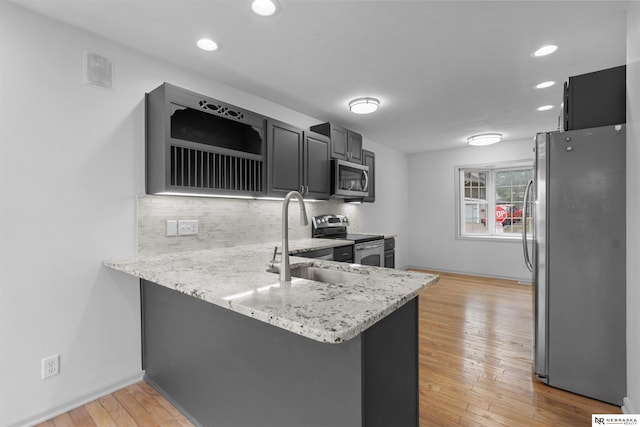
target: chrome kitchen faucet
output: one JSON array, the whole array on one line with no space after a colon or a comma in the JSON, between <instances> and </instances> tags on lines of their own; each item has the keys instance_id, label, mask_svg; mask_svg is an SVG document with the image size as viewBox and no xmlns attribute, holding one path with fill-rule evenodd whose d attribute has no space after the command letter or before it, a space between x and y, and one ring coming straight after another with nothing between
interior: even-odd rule
<instances>
[{"instance_id":1,"label":"chrome kitchen faucet","mask_svg":"<svg viewBox=\"0 0 640 427\"><path fill-rule=\"evenodd\" d=\"M280 282L287 282L291 281L291 275L289 258L288 231L288 208L290 200L294 197L297 198L300 204L300 224L305 226L308 225L308 221L306 211L306 209L302 195L296 191L291 191L286 196L283 202L282 209L282 251L280 267L280 273L279 278Z\"/></svg>"}]
</instances>

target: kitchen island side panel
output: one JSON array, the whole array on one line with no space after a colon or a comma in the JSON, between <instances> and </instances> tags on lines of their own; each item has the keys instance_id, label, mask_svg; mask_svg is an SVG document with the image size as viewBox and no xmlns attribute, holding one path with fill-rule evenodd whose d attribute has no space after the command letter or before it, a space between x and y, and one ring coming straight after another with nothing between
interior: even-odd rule
<instances>
[{"instance_id":1,"label":"kitchen island side panel","mask_svg":"<svg viewBox=\"0 0 640 427\"><path fill-rule=\"evenodd\" d=\"M415 298L367 330L362 334L364 366L363 372L364 380L364 427L387 427L391 426L418 427L419 413L419 361L418 316L419 298Z\"/></svg>"},{"instance_id":2,"label":"kitchen island side panel","mask_svg":"<svg viewBox=\"0 0 640 427\"><path fill-rule=\"evenodd\" d=\"M159 285L142 280L144 323L144 348L146 376L194 419L202 425L245 426L357 426L362 426L362 348L361 335L342 344L326 344L309 339Z\"/></svg>"}]
</instances>

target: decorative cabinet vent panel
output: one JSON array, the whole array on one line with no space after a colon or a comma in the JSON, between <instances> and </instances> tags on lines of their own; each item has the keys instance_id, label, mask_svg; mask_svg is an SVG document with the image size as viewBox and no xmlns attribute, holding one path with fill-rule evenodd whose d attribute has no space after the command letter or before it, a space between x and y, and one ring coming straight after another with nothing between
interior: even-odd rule
<instances>
[{"instance_id":1,"label":"decorative cabinet vent panel","mask_svg":"<svg viewBox=\"0 0 640 427\"><path fill-rule=\"evenodd\" d=\"M148 194L167 194L238 195L261 196L266 194L266 118L246 110L165 83L146 95L146 190Z\"/></svg>"},{"instance_id":2,"label":"decorative cabinet vent panel","mask_svg":"<svg viewBox=\"0 0 640 427\"><path fill-rule=\"evenodd\" d=\"M230 116L236 118L243 119L244 117L242 110L233 110L223 105L210 103L205 100L198 103L203 109L212 111L217 113L221 115L225 115Z\"/></svg>"}]
</instances>

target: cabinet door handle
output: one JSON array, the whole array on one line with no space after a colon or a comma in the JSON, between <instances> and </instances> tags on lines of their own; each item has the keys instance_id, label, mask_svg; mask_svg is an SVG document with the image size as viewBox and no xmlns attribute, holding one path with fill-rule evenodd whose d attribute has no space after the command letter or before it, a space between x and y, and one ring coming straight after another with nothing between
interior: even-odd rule
<instances>
[{"instance_id":1,"label":"cabinet door handle","mask_svg":"<svg viewBox=\"0 0 640 427\"><path fill-rule=\"evenodd\" d=\"M305 194L307 194L308 196L309 192L309 186L307 186L309 185L305 186Z\"/></svg>"}]
</instances>

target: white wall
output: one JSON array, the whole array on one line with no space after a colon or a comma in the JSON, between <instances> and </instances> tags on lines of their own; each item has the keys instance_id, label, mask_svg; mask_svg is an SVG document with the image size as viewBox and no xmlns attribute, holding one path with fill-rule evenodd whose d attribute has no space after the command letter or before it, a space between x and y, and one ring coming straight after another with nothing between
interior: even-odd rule
<instances>
[{"instance_id":1,"label":"white wall","mask_svg":"<svg viewBox=\"0 0 640 427\"><path fill-rule=\"evenodd\" d=\"M0 303L0 341L3 347L0 368L0 425L27 424L25 419L74 400L83 394L97 392L140 375L140 344L138 296L136 281L101 267L101 260L110 255L135 253L135 194L143 188L143 172L139 166L143 148L143 114L140 94L142 81L136 78L125 84L119 79L114 93L82 86L82 48L89 47L116 58L119 74L123 77L145 71L126 51L25 12L11 3L2 1L0 7L2 74L0 111L1 129L0 178L1 221L0 278L2 297ZM61 376L40 380L41 358L60 352Z\"/></svg>"},{"instance_id":2,"label":"white wall","mask_svg":"<svg viewBox=\"0 0 640 427\"><path fill-rule=\"evenodd\" d=\"M627 393L628 399L625 400L625 410L640 413L640 309L640 265L638 261L640 257L640 223L638 219L640 211L640 167L640 101L640 2L629 2L627 26L627 172L627 363L628 367L627 378Z\"/></svg>"},{"instance_id":3,"label":"white wall","mask_svg":"<svg viewBox=\"0 0 640 427\"><path fill-rule=\"evenodd\" d=\"M365 138L364 148L375 152L376 182L376 202L372 204L368 203L361 205L360 212L360 231L387 234L397 234L396 242L395 267L401 269L409 266L409 243L411 236L408 218L409 187L408 176L408 156L404 154Z\"/></svg>"},{"instance_id":4,"label":"white wall","mask_svg":"<svg viewBox=\"0 0 640 427\"><path fill-rule=\"evenodd\" d=\"M136 197L144 191L144 94L166 81L305 128L320 121L200 75L185 71L88 33L35 14L10 2L0 1L0 204L0 427L28 424L140 378L140 322L137 280L102 267L101 260L136 254ZM82 71L84 48L115 60L113 92L83 86ZM41 358L61 353L61 376L40 380ZM387 181L398 180L406 188L406 174L402 174L404 155L385 148L384 153L400 176L381 173ZM379 203L365 208L370 225L389 233L381 219L390 213ZM386 195L385 185L378 192L380 199L400 203L399 210L406 211L406 196Z\"/></svg>"},{"instance_id":5,"label":"white wall","mask_svg":"<svg viewBox=\"0 0 640 427\"><path fill-rule=\"evenodd\" d=\"M459 166L494 163L505 161L533 159L533 134L531 139L503 142L488 147L468 147L414 154L409 157L409 187L410 191L409 214L409 227L411 231L411 238L409 244L409 262L411 266L447 271L516 279L527 282L531 282L531 276L523 261L521 242L474 240L456 239L456 189L454 184L455 168Z\"/></svg>"}]
</instances>

